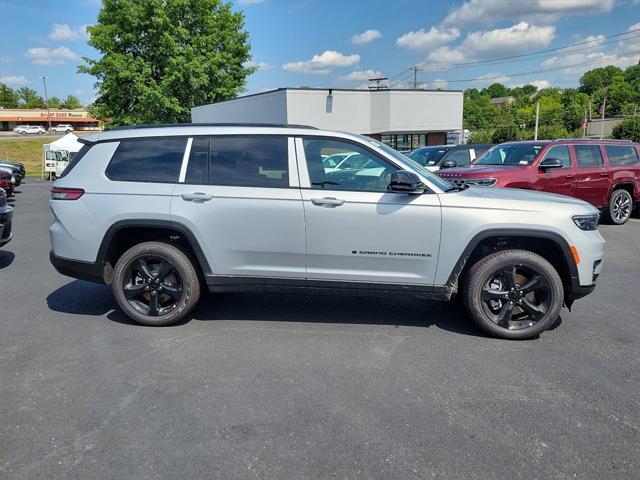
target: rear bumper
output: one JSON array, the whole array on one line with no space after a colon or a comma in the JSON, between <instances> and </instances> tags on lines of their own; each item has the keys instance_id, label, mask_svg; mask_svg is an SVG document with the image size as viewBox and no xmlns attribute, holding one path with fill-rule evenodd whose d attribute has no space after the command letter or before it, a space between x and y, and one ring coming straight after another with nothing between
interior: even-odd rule
<instances>
[{"instance_id":1,"label":"rear bumper","mask_svg":"<svg viewBox=\"0 0 640 480\"><path fill-rule=\"evenodd\" d=\"M88 262L69 259L57 256L54 253L52 249L50 252L50 262L56 270L59 273L66 276L96 283L107 283L105 280L105 269L103 265L95 262Z\"/></svg>"}]
</instances>

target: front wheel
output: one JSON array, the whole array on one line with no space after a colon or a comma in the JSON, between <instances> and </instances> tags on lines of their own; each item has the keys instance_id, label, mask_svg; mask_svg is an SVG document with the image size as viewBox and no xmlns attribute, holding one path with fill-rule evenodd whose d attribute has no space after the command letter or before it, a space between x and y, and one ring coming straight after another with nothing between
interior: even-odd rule
<instances>
[{"instance_id":1,"label":"front wheel","mask_svg":"<svg viewBox=\"0 0 640 480\"><path fill-rule=\"evenodd\" d=\"M125 314L135 321L144 325L163 326L174 324L185 318L196 305L200 296L200 285L197 273L192 263L184 253L174 246L159 242L145 242L132 247L123 254L117 262L113 272L112 289L117 302Z\"/></svg>"},{"instance_id":2,"label":"front wheel","mask_svg":"<svg viewBox=\"0 0 640 480\"><path fill-rule=\"evenodd\" d=\"M627 190L620 189L614 191L609 201L607 209L607 217L610 222L616 225L621 225L627 222L631 216L633 208L633 199L631 195Z\"/></svg>"},{"instance_id":3,"label":"front wheel","mask_svg":"<svg viewBox=\"0 0 640 480\"><path fill-rule=\"evenodd\" d=\"M503 250L490 255L480 260L471 267L463 287L463 301L468 312L476 324L486 332L494 336L507 339L526 339L535 337L552 326L558 318L563 303L564 291L562 282L555 268L544 258L532 252L524 250Z\"/></svg>"}]
</instances>

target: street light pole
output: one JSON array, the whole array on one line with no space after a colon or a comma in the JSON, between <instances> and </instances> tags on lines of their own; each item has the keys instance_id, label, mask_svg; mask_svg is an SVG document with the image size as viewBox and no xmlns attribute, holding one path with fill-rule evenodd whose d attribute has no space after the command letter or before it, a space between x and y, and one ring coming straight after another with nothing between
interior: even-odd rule
<instances>
[{"instance_id":1,"label":"street light pole","mask_svg":"<svg viewBox=\"0 0 640 480\"><path fill-rule=\"evenodd\" d=\"M51 130L51 122L50 111L48 101L48 97L47 93L46 82L47 76L43 76L39 77L43 80L45 99L45 103L47 111L49 130Z\"/></svg>"}]
</instances>

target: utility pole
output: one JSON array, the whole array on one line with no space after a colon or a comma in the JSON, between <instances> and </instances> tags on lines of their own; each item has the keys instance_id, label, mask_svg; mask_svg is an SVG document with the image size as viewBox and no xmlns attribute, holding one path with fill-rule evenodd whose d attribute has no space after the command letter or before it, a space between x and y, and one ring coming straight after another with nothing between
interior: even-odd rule
<instances>
[{"instance_id":1,"label":"utility pole","mask_svg":"<svg viewBox=\"0 0 640 480\"><path fill-rule=\"evenodd\" d=\"M47 93L46 82L47 76L43 76L39 77L43 80L45 99L45 103L47 111L49 130L51 130L51 122L50 111L48 101L48 97Z\"/></svg>"},{"instance_id":2,"label":"utility pole","mask_svg":"<svg viewBox=\"0 0 640 480\"><path fill-rule=\"evenodd\" d=\"M606 102L606 96L603 101L602 109L601 126L601 133L600 138L602 141L604 134L604 122L605 118Z\"/></svg>"},{"instance_id":3,"label":"utility pole","mask_svg":"<svg viewBox=\"0 0 640 480\"><path fill-rule=\"evenodd\" d=\"M583 139L586 138L586 133L588 125L587 116L587 111L586 108L584 112L583 131Z\"/></svg>"},{"instance_id":4,"label":"utility pole","mask_svg":"<svg viewBox=\"0 0 640 480\"><path fill-rule=\"evenodd\" d=\"M416 65L413 66L409 69L413 71L413 88L414 90L417 89L417 75L418 71L422 71L424 69L423 68Z\"/></svg>"},{"instance_id":5,"label":"utility pole","mask_svg":"<svg viewBox=\"0 0 640 480\"><path fill-rule=\"evenodd\" d=\"M534 140L536 140L537 142L538 136L539 116L540 102L539 104L539 100L536 105L536 114L535 123Z\"/></svg>"}]
</instances>

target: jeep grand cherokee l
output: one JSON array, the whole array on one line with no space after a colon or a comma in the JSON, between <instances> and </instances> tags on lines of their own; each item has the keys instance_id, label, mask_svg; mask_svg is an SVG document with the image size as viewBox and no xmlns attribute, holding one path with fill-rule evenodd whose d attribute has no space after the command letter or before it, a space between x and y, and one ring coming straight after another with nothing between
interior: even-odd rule
<instances>
[{"instance_id":1,"label":"jeep grand cherokee l","mask_svg":"<svg viewBox=\"0 0 640 480\"><path fill-rule=\"evenodd\" d=\"M640 201L640 145L628 141L575 139L567 140L505 143L492 148L468 168L448 169L437 173L442 177L460 183L490 186L518 188L555 193L579 198L603 210L607 220L615 224L623 224L630 218L635 203Z\"/></svg>"},{"instance_id":2,"label":"jeep grand cherokee l","mask_svg":"<svg viewBox=\"0 0 640 480\"><path fill-rule=\"evenodd\" d=\"M505 338L530 338L555 323L562 307L591 292L602 267L604 241L597 230L598 210L577 199L520 190L457 187L382 143L364 136L292 126L194 125L116 129L87 137L81 150L53 186L50 203L54 218L50 231L52 245L51 262L61 274L111 285L119 307L133 320L148 325L169 325L187 316L199 300L202 285L212 291L267 290L301 287L324 290L388 292L447 300L460 296L473 320L488 333ZM356 153L368 158L360 169L336 170L323 164L325 157L339 153Z\"/></svg>"}]
</instances>

